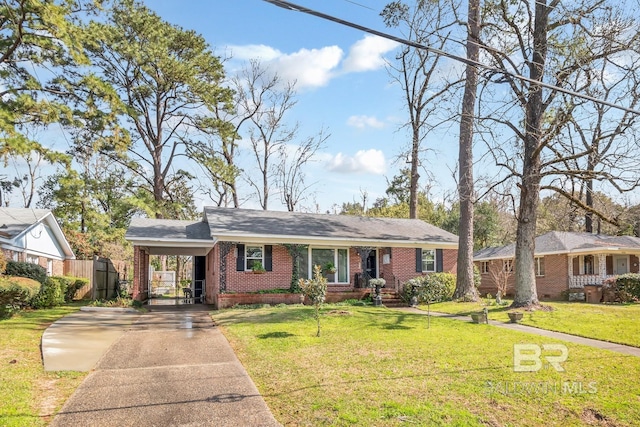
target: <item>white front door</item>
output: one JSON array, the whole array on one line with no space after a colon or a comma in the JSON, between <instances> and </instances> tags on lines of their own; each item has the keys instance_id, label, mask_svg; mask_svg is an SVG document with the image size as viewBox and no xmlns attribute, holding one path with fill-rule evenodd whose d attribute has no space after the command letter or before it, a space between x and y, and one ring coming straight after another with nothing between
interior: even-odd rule
<instances>
[{"instance_id":1,"label":"white front door","mask_svg":"<svg viewBox=\"0 0 640 427\"><path fill-rule=\"evenodd\" d=\"M615 260L615 274L618 275L624 274L628 273L628 257L616 257Z\"/></svg>"}]
</instances>

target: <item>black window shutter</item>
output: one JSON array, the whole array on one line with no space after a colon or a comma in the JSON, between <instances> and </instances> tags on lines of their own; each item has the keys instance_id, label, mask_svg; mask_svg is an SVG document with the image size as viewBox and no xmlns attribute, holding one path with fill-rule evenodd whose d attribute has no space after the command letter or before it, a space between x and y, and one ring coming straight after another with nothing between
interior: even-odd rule
<instances>
[{"instance_id":1,"label":"black window shutter","mask_svg":"<svg viewBox=\"0 0 640 427\"><path fill-rule=\"evenodd\" d=\"M264 249L264 253L265 259L264 257L265 264L264 262L264 267L266 271L272 271L272 245L265 245Z\"/></svg>"},{"instance_id":2,"label":"black window shutter","mask_svg":"<svg viewBox=\"0 0 640 427\"><path fill-rule=\"evenodd\" d=\"M245 245L243 244L237 244L236 246L237 252L236 271L244 271L245 269Z\"/></svg>"},{"instance_id":3,"label":"black window shutter","mask_svg":"<svg viewBox=\"0 0 640 427\"><path fill-rule=\"evenodd\" d=\"M416 248L416 272L422 272L422 249L420 248Z\"/></svg>"},{"instance_id":4,"label":"black window shutter","mask_svg":"<svg viewBox=\"0 0 640 427\"><path fill-rule=\"evenodd\" d=\"M443 272L443 250L441 249L436 249L436 272Z\"/></svg>"}]
</instances>

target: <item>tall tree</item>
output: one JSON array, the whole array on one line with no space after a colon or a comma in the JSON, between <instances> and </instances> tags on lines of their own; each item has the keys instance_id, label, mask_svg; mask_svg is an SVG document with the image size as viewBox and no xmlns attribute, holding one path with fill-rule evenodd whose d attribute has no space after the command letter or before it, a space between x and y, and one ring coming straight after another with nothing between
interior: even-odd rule
<instances>
[{"instance_id":1,"label":"tall tree","mask_svg":"<svg viewBox=\"0 0 640 427\"><path fill-rule=\"evenodd\" d=\"M489 73L491 82L505 84L513 97L505 98L502 90L499 97L490 99L495 110L484 114L493 127L497 123L507 126L517 140L512 144L505 144L502 137L491 147L499 165L506 167L516 179L519 190L519 204L517 220L514 306L538 305L535 276L534 258L537 215L541 186L550 184L548 180L543 182L544 172L570 160L571 156L584 156L587 152L578 150L567 157L556 151L556 137L565 129L574 111L575 102L568 104L562 99L558 90L545 89L543 82L551 82L555 87L566 88L575 74L604 60L613 60L616 56L636 52L639 35L637 26L633 19L626 19L624 5L608 3L602 0L584 0L568 4L556 0L524 1L488 0L484 26L484 42L490 44L486 50L492 61L492 65L500 71ZM527 80L516 78L513 74L526 74ZM521 111L513 110L515 104Z\"/></svg>"},{"instance_id":2,"label":"tall tree","mask_svg":"<svg viewBox=\"0 0 640 427\"><path fill-rule=\"evenodd\" d=\"M71 110L62 102L54 102L47 98L46 92L55 93L46 81L41 81L36 70L44 68L49 70L45 75L49 75L65 64L87 62L81 52L77 26L72 23L72 15L76 12L86 12L99 2L76 0L64 0L56 2L47 0L7 0L0 3L0 100L0 135L2 139L0 146L0 156L18 152L18 155L32 151L33 144L38 144L26 136L22 130L24 126L35 125L43 126L61 120L70 120Z\"/></svg>"},{"instance_id":3,"label":"tall tree","mask_svg":"<svg viewBox=\"0 0 640 427\"><path fill-rule=\"evenodd\" d=\"M179 209L192 203L192 194L184 184L191 180L185 144L196 134L216 132L220 123L215 120L204 121L202 117L213 116L212 110L230 108L231 90L223 87L224 72L220 59L212 53L203 36L167 23L143 5L132 0L116 1L103 20L90 22L85 29L87 40L85 50L93 65L89 71L96 73L94 79L82 75L71 85L92 93L96 87L103 90L111 97L102 99L118 116L120 124L130 134L130 139L125 138L104 140L100 149L138 178L149 195L141 199L159 219L169 215L183 217L190 214ZM106 82L108 88L104 90L100 82Z\"/></svg>"},{"instance_id":4,"label":"tall tree","mask_svg":"<svg viewBox=\"0 0 640 427\"><path fill-rule=\"evenodd\" d=\"M475 65L467 63L465 73L465 85L462 102L460 124L459 147L459 180L458 185L460 218L459 231L459 241L457 265L456 288L453 295L456 299L461 298L474 301L478 300L478 293L475 286L473 257L474 243L474 204L475 200L473 166L473 135L474 131L476 98L478 83L478 71ZM480 5L478 0L468 0L468 13L466 51L467 60L477 63L479 59Z\"/></svg>"},{"instance_id":5,"label":"tall tree","mask_svg":"<svg viewBox=\"0 0 640 427\"><path fill-rule=\"evenodd\" d=\"M438 102L452 87L440 73L442 57L428 50L403 45L396 58L397 64L389 63L389 72L402 89L405 102L409 115L409 119L406 125L409 129L411 137L410 148L401 156L407 158L410 167L409 218L418 218L419 170L423 153L426 149L424 142L426 138L436 126L439 120L436 116L439 107ZM449 41L450 29L456 25L456 19L453 13L454 7L447 3L420 0L411 6L401 1L395 1L386 5L381 14L387 27L399 28L406 39L426 46L443 49Z\"/></svg>"}]
</instances>

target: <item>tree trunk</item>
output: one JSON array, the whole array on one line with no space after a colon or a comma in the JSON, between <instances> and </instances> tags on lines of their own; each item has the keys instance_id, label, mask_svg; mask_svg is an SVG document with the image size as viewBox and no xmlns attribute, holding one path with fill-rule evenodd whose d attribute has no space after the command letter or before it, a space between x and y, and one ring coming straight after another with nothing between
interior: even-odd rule
<instances>
[{"instance_id":1,"label":"tree trunk","mask_svg":"<svg viewBox=\"0 0 640 427\"><path fill-rule=\"evenodd\" d=\"M589 178L586 181L586 206L593 209L594 205L593 194L593 179ZM587 210L585 214L585 232L589 233L593 233L593 212ZM587 166L587 171L592 172L595 170L595 156L593 152L589 156ZM594 149L597 150L597 148Z\"/></svg>"},{"instance_id":2,"label":"tree trunk","mask_svg":"<svg viewBox=\"0 0 640 427\"><path fill-rule=\"evenodd\" d=\"M478 76L477 70L473 65L466 64L466 79L462 105L459 142L459 204L460 208L459 241L457 264L457 278L454 299L462 298L466 300L477 301L478 294L474 281L473 247L474 193L473 168L473 154L472 150L474 118ZM468 19L467 58L473 61L478 61L479 55L478 35L479 31L479 0L468 0Z\"/></svg>"},{"instance_id":3,"label":"tree trunk","mask_svg":"<svg viewBox=\"0 0 640 427\"><path fill-rule=\"evenodd\" d=\"M411 153L411 165L410 188L410 210L409 217L412 219L418 219L418 189L419 175L418 171L419 159L419 147L420 143L419 134L419 129L416 129L414 124L412 148Z\"/></svg>"},{"instance_id":4,"label":"tree trunk","mask_svg":"<svg viewBox=\"0 0 640 427\"><path fill-rule=\"evenodd\" d=\"M520 307L539 304L537 295L534 260L535 256L535 245L537 214L539 199L541 176L541 163L540 159L542 118L543 112L543 98L542 87L538 84L531 82L526 107L523 169L520 196L515 254L515 294L512 307ZM533 37L533 60L529 63L530 78L537 82L542 80L546 58L547 48L547 30L548 18L546 0L539 0L535 7L535 17Z\"/></svg>"}]
</instances>

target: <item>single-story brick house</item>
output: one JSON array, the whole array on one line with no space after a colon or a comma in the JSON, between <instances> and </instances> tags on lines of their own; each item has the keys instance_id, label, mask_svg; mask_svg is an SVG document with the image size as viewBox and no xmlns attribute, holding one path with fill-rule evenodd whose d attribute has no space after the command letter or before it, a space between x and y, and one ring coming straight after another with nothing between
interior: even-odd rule
<instances>
[{"instance_id":1,"label":"single-story brick house","mask_svg":"<svg viewBox=\"0 0 640 427\"><path fill-rule=\"evenodd\" d=\"M50 210L42 209L0 207L0 246L8 260L28 262L40 265L45 268L49 276L63 275L65 260L75 259L74 253L55 218Z\"/></svg>"},{"instance_id":2,"label":"single-story brick house","mask_svg":"<svg viewBox=\"0 0 640 427\"><path fill-rule=\"evenodd\" d=\"M639 273L640 238L629 236L613 236L585 233L552 231L535 238L535 265L538 296L542 298L561 298L564 292L580 294L586 285L601 285L606 278L625 273ZM498 289L498 284L506 284L506 294L513 295L515 243L504 246L482 249L474 254L474 262L480 270L482 280L479 290L482 294L490 293L494 295Z\"/></svg>"},{"instance_id":3,"label":"single-story brick house","mask_svg":"<svg viewBox=\"0 0 640 427\"><path fill-rule=\"evenodd\" d=\"M329 283L329 291L350 291L362 286L367 277L384 278L392 288L418 275L439 271L456 272L458 237L420 220L363 217L342 215L317 214L209 207L205 207L201 220L195 221L133 218L125 238L134 245L134 297L142 301L149 297L149 255L193 255L193 289L195 298L217 306L217 296L222 293L249 292L281 288L289 288L293 273L294 259L300 277L311 277L313 265L333 264L336 272L324 271ZM252 267L258 261L264 266L265 274L253 274Z\"/></svg>"}]
</instances>

